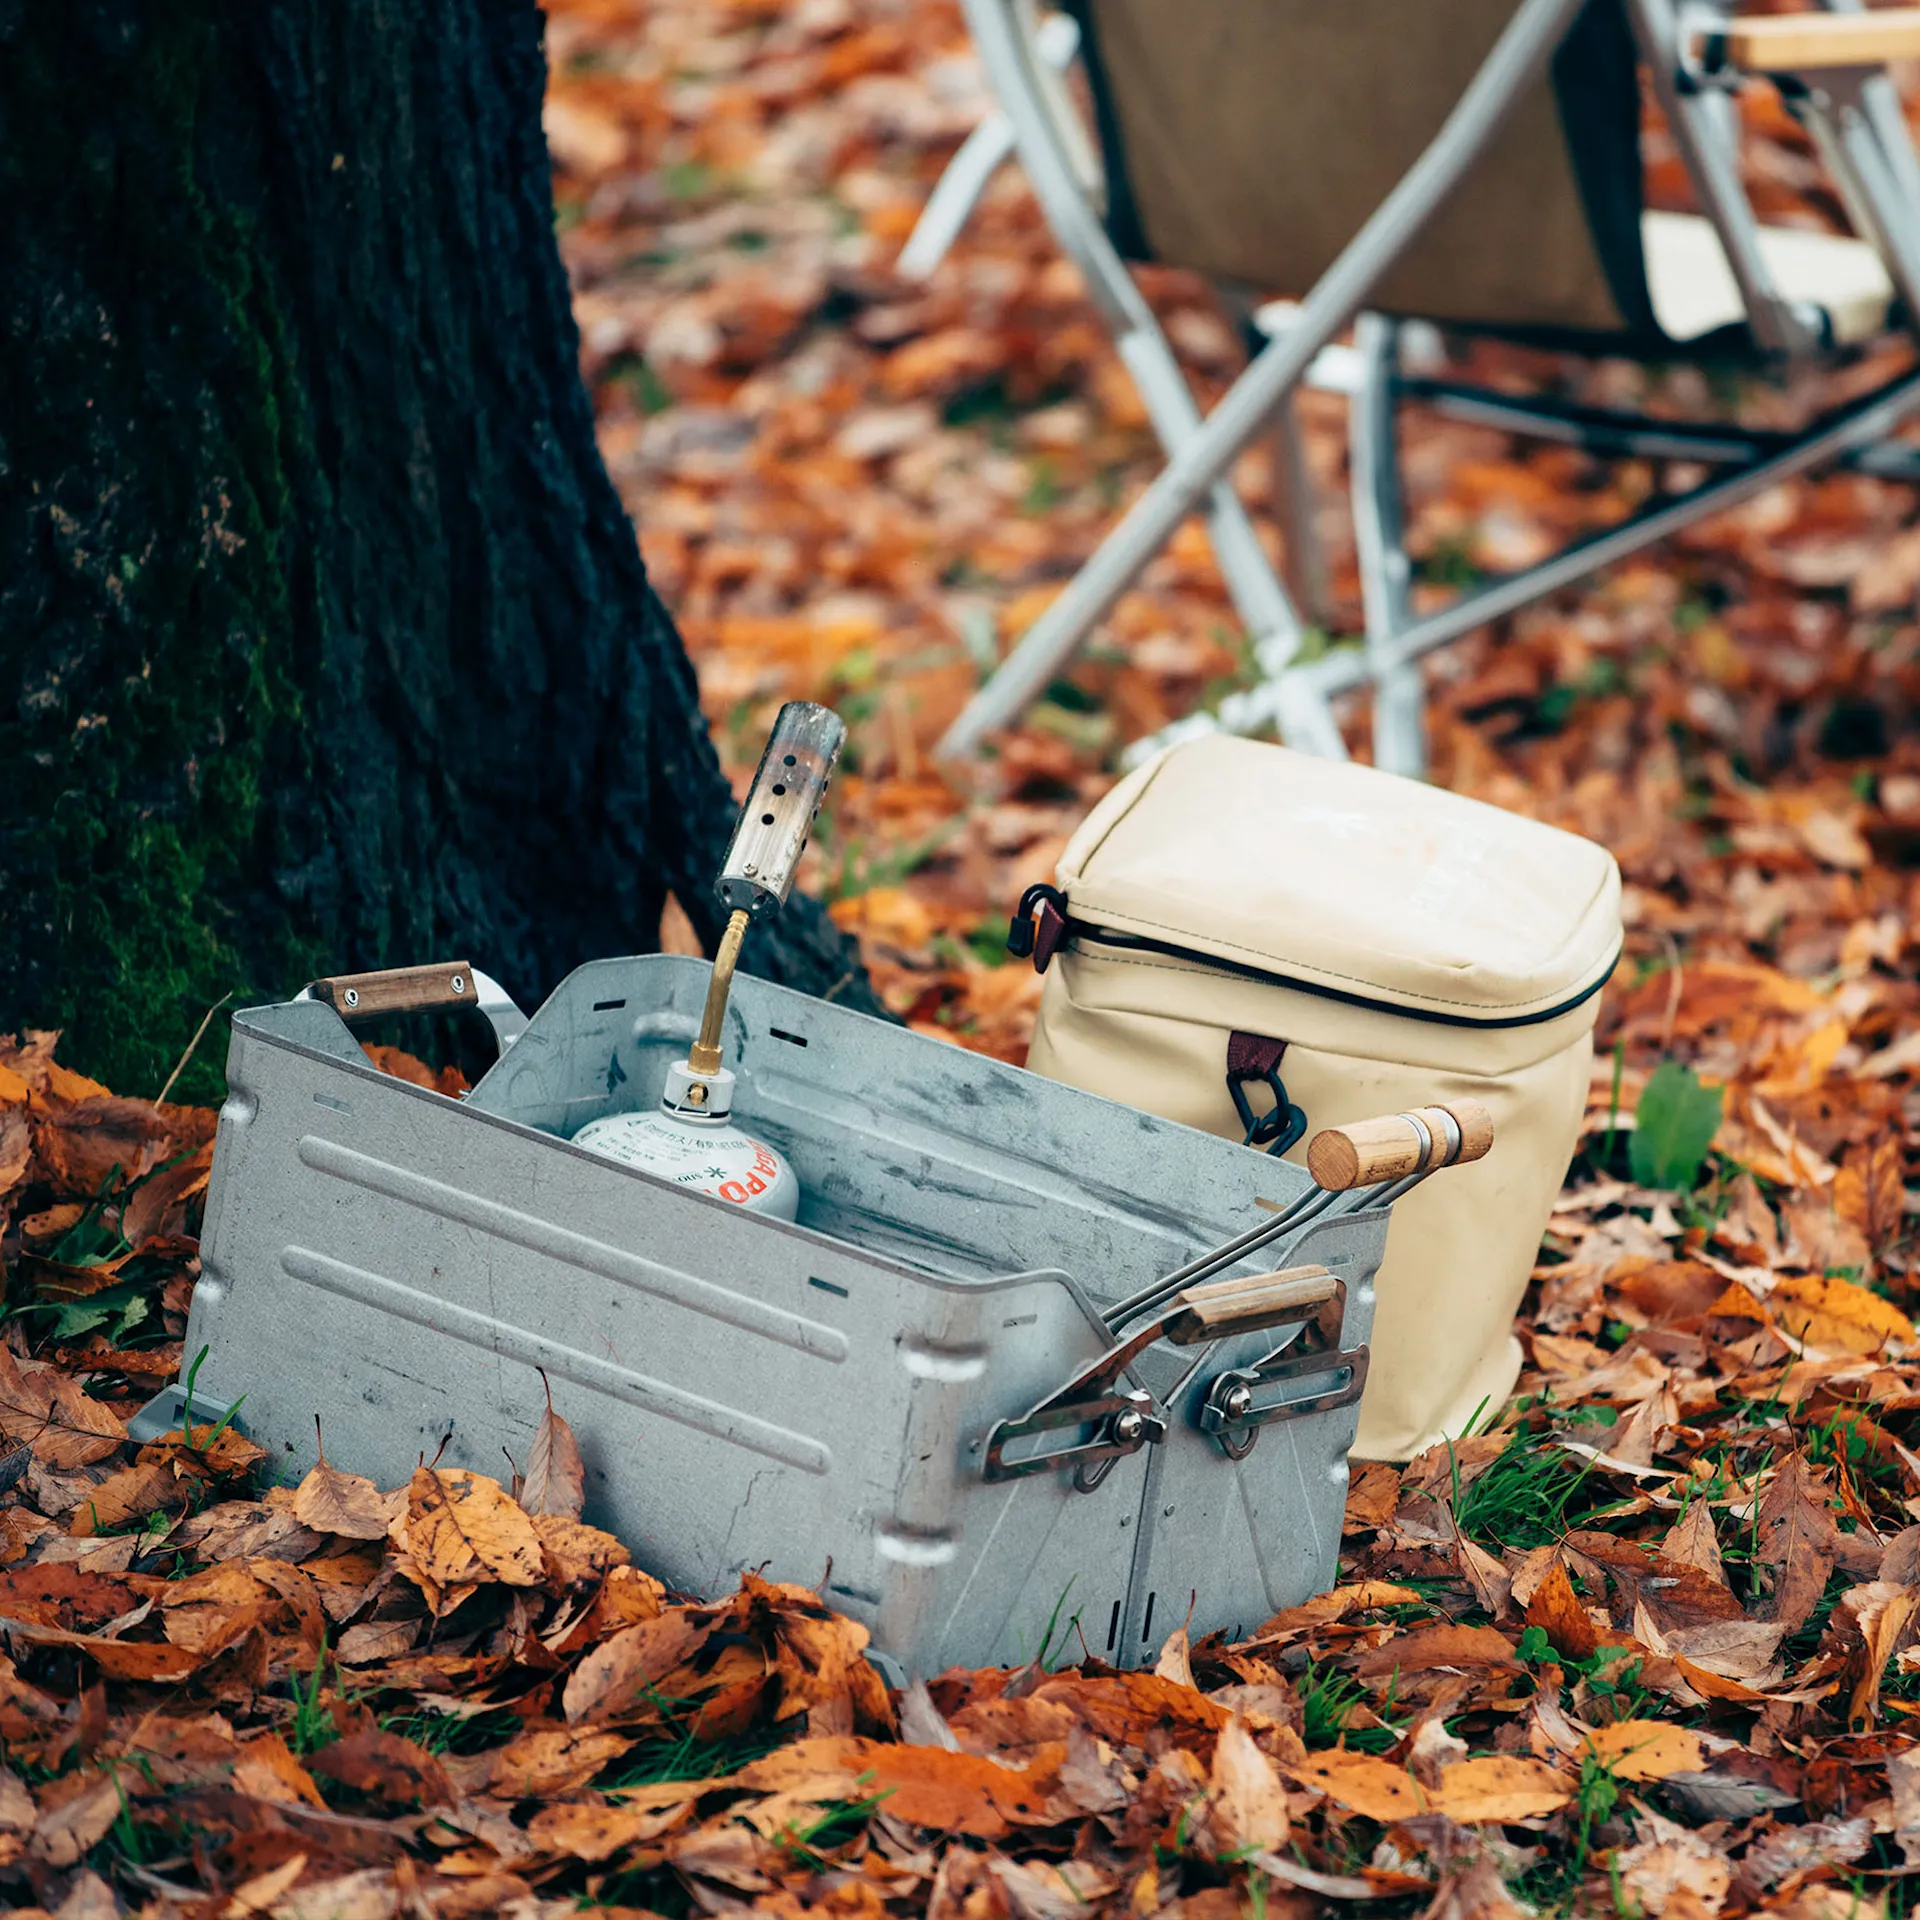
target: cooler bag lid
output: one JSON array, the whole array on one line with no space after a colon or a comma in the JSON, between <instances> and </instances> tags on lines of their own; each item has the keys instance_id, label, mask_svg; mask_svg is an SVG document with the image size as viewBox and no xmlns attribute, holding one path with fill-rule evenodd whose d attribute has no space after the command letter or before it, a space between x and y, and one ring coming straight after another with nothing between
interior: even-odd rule
<instances>
[{"instance_id":1,"label":"cooler bag lid","mask_svg":"<svg viewBox=\"0 0 1920 1920\"><path fill-rule=\"evenodd\" d=\"M1070 926L1217 962L1301 988L1451 1024L1514 1025L1553 1018L1598 991L1612 971L1621 945L1620 878L1611 855L1583 838L1418 781L1233 737L1209 736L1171 748L1122 781L1091 813L1065 849L1056 870Z\"/></svg>"}]
</instances>

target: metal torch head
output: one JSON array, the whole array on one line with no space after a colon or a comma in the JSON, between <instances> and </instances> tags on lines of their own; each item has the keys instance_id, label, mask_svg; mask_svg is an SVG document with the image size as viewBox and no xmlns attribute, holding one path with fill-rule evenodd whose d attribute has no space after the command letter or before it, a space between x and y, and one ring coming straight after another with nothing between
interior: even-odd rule
<instances>
[{"instance_id":1,"label":"metal torch head","mask_svg":"<svg viewBox=\"0 0 1920 1920\"><path fill-rule=\"evenodd\" d=\"M746 798L724 863L716 880L716 891L727 908L757 916L778 910L787 899L800 858L845 737L845 725L833 711L810 702L788 702L779 713Z\"/></svg>"}]
</instances>

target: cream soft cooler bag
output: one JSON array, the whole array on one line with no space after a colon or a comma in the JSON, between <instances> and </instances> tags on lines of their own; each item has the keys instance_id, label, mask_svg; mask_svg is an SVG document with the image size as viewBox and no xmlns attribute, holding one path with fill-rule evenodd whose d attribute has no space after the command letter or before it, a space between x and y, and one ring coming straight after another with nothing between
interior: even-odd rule
<instances>
[{"instance_id":1,"label":"cream soft cooler bag","mask_svg":"<svg viewBox=\"0 0 1920 1920\"><path fill-rule=\"evenodd\" d=\"M1421 1186L1397 1204L1378 1284L1371 1362L1354 1454L1402 1460L1498 1408L1515 1385L1522 1356L1511 1326L1575 1145L1587 1094L1598 996L1621 950L1620 879L1611 856L1581 838L1419 782L1235 738L1210 736L1171 748L1123 780L1091 813L1058 861L1057 886L1028 890L1010 943L1047 975L1029 1066L1055 1079L1298 1160L1311 1130L1465 1095L1483 1102L1494 1118L1494 1148L1482 1162Z\"/></svg>"}]
</instances>

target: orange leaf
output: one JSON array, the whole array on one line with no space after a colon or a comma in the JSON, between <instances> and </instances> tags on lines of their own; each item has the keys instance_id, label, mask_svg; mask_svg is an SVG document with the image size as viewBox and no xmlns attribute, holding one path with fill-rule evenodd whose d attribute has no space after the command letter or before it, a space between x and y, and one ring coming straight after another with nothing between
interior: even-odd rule
<instances>
[{"instance_id":1,"label":"orange leaf","mask_svg":"<svg viewBox=\"0 0 1920 1920\"><path fill-rule=\"evenodd\" d=\"M1287 1843L1289 1820L1286 1796L1274 1764L1258 1746L1241 1718L1230 1718L1217 1739L1211 1772L1210 1806L1216 1838L1224 1852L1245 1849L1279 1849Z\"/></svg>"},{"instance_id":2,"label":"orange leaf","mask_svg":"<svg viewBox=\"0 0 1920 1920\"><path fill-rule=\"evenodd\" d=\"M1680 1674L1695 1691L1706 1698L1745 1702L1761 1702L1766 1696L1738 1680L1712 1671L1676 1652L1671 1655Z\"/></svg>"},{"instance_id":3,"label":"orange leaf","mask_svg":"<svg viewBox=\"0 0 1920 1920\"><path fill-rule=\"evenodd\" d=\"M1843 1278L1806 1276L1781 1278L1770 1296L1775 1323L1794 1337L1827 1352L1877 1354L1891 1345L1904 1346L1914 1340L1914 1325L1897 1307L1871 1291Z\"/></svg>"},{"instance_id":4,"label":"orange leaf","mask_svg":"<svg viewBox=\"0 0 1920 1920\"><path fill-rule=\"evenodd\" d=\"M522 1735L491 1756L488 1786L505 1799L548 1798L585 1787L598 1772L633 1746L632 1735L591 1727L542 1728Z\"/></svg>"},{"instance_id":5,"label":"orange leaf","mask_svg":"<svg viewBox=\"0 0 1920 1920\"><path fill-rule=\"evenodd\" d=\"M462 1470L417 1467L409 1487L405 1525L408 1552L435 1584L448 1590L469 1583L496 1581L513 1586L538 1586L545 1577L539 1539L527 1517L494 1479Z\"/></svg>"},{"instance_id":6,"label":"orange leaf","mask_svg":"<svg viewBox=\"0 0 1920 1920\"><path fill-rule=\"evenodd\" d=\"M559 1586L577 1585L602 1578L612 1569L629 1563L629 1550L613 1535L561 1515L536 1513L529 1516L546 1556L550 1579Z\"/></svg>"},{"instance_id":7,"label":"orange leaf","mask_svg":"<svg viewBox=\"0 0 1920 1920\"><path fill-rule=\"evenodd\" d=\"M212 1162L212 1145L210 1141L170 1166L163 1167L140 1182L122 1209L121 1232L135 1248L160 1235L185 1232L187 1202L206 1189L209 1182Z\"/></svg>"},{"instance_id":8,"label":"orange leaf","mask_svg":"<svg viewBox=\"0 0 1920 1920\"><path fill-rule=\"evenodd\" d=\"M438 1758L408 1739L369 1723L352 1731L313 1754L308 1767L313 1774L332 1779L354 1791L401 1806L417 1805L427 1807L446 1804L454 1796L445 1771Z\"/></svg>"},{"instance_id":9,"label":"orange leaf","mask_svg":"<svg viewBox=\"0 0 1920 1920\"><path fill-rule=\"evenodd\" d=\"M1706 1763L1702 1744L1697 1734L1673 1724L1648 1720L1630 1719L1592 1730L1585 1746L1617 1779L1652 1782L1676 1773L1701 1771Z\"/></svg>"},{"instance_id":10,"label":"orange leaf","mask_svg":"<svg viewBox=\"0 0 1920 1920\"><path fill-rule=\"evenodd\" d=\"M312 1778L277 1733L269 1732L250 1740L240 1749L231 1775L236 1788L254 1798L324 1808L325 1802Z\"/></svg>"},{"instance_id":11,"label":"orange leaf","mask_svg":"<svg viewBox=\"0 0 1920 1920\"><path fill-rule=\"evenodd\" d=\"M1288 1637L1342 1619L1350 1614L1380 1607L1420 1603L1424 1597L1412 1588L1381 1580L1367 1580L1314 1596L1298 1606L1284 1610L1261 1625L1250 1638L1250 1644Z\"/></svg>"},{"instance_id":12,"label":"orange leaf","mask_svg":"<svg viewBox=\"0 0 1920 1920\"><path fill-rule=\"evenodd\" d=\"M26 1113L21 1107L0 1105L0 1200L9 1194L25 1179L32 1155L31 1131Z\"/></svg>"},{"instance_id":13,"label":"orange leaf","mask_svg":"<svg viewBox=\"0 0 1920 1920\"><path fill-rule=\"evenodd\" d=\"M584 1502L584 1467L578 1445L569 1424L553 1409L550 1384L547 1386L547 1405L538 1428L519 1495L520 1505L528 1515L552 1515L578 1521Z\"/></svg>"},{"instance_id":14,"label":"orange leaf","mask_svg":"<svg viewBox=\"0 0 1920 1920\"><path fill-rule=\"evenodd\" d=\"M196 1493L197 1483L179 1476L163 1464L149 1462L125 1468L103 1480L76 1508L68 1528L74 1536L89 1536L118 1531L132 1521L143 1520L153 1513L184 1511Z\"/></svg>"},{"instance_id":15,"label":"orange leaf","mask_svg":"<svg viewBox=\"0 0 1920 1920\"><path fill-rule=\"evenodd\" d=\"M1575 1783L1565 1774L1541 1760L1514 1755L1495 1755L1464 1760L1442 1769L1434 1807L1459 1823L1510 1821L1536 1817L1556 1811L1570 1801Z\"/></svg>"},{"instance_id":16,"label":"orange leaf","mask_svg":"<svg viewBox=\"0 0 1920 1920\"><path fill-rule=\"evenodd\" d=\"M541 1808L530 1823L529 1836L540 1850L597 1863L628 1847L657 1839L685 1820L696 1799L699 1782L672 1783L679 1793L673 1803L665 1806L621 1802L610 1804L559 1804Z\"/></svg>"},{"instance_id":17,"label":"orange leaf","mask_svg":"<svg viewBox=\"0 0 1920 1920\"><path fill-rule=\"evenodd\" d=\"M313 1531L345 1538L370 1541L386 1539L389 1529L385 1499L371 1480L330 1467L323 1457L302 1481L293 1498L293 1513L300 1523Z\"/></svg>"},{"instance_id":18,"label":"orange leaf","mask_svg":"<svg viewBox=\"0 0 1920 1920\"><path fill-rule=\"evenodd\" d=\"M1341 1750L1308 1754L1304 1760L1288 1762L1288 1772L1303 1784L1321 1790L1337 1803L1369 1818L1388 1824L1432 1810L1430 1798L1406 1770L1378 1757Z\"/></svg>"},{"instance_id":19,"label":"orange leaf","mask_svg":"<svg viewBox=\"0 0 1920 1920\"><path fill-rule=\"evenodd\" d=\"M1048 1824L1055 1814L1039 1782L1065 1758L1064 1746L1031 1749L1027 1770L1018 1772L984 1756L930 1747L906 1747L851 1736L804 1739L753 1763L733 1778L735 1784L763 1792L803 1793L826 1800L855 1799L884 1794L887 1813L910 1824L987 1839L1003 1837L1014 1824Z\"/></svg>"},{"instance_id":20,"label":"orange leaf","mask_svg":"<svg viewBox=\"0 0 1920 1920\"><path fill-rule=\"evenodd\" d=\"M591 1718L606 1719L623 1712L706 1641L714 1630L715 1622L688 1609L674 1609L625 1629L593 1649L569 1678L563 1694L563 1709L569 1723Z\"/></svg>"},{"instance_id":21,"label":"orange leaf","mask_svg":"<svg viewBox=\"0 0 1920 1920\"><path fill-rule=\"evenodd\" d=\"M1504 1635L1492 1628L1448 1624L1396 1635L1360 1658L1353 1670L1363 1676L1394 1671L1411 1672L1439 1667L1472 1669L1518 1664L1514 1646Z\"/></svg>"},{"instance_id":22,"label":"orange leaf","mask_svg":"<svg viewBox=\"0 0 1920 1920\"><path fill-rule=\"evenodd\" d=\"M1884 1252L1901 1234L1905 1227L1902 1141L1897 1133L1891 1131L1871 1143L1848 1148L1832 1188L1834 1210L1858 1230L1876 1255Z\"/></svg>"},{"instance_id":23,"label":"orange leaf","mask_svg":"<svg viewBox=\"0 0 1920 1920\"><path fill-rule=\"evenodd\" d=\"M150 1102L101 1094L78 1100L55 1099L36 1102L35 1150L40 1165L55 1188L69 1198L87 1199L140 1178L165 1159L173 1131L167 1118Z\"/></svg>"},{"instance_id":24,"label":"orange leaf","mask_svg":"<svg viewBox=\"0 0 1920 1920\"><path fill-rule=\"evenodd\" d=\"M1730 1282L1723 1291L1706 1309L1708 1318L1746 1319L1765 1325L1770 1316L1767 1308L1749 1288L1738 1282Z\"/></svg>"},{"instance_id":25,"label":"orange leaf","mask_svg":"<svg viewBox=\"0 0 1920 1920\"><path fill-rule=\"evenodd\" d=\"M1573 1590L1565 1565L1556 1560L1526 1606L1525 1623L1540 1628L1563 1659L1577 1661L1591 1658L1599 1643L1595 1624Z\"/></svg>"}]
</instances>

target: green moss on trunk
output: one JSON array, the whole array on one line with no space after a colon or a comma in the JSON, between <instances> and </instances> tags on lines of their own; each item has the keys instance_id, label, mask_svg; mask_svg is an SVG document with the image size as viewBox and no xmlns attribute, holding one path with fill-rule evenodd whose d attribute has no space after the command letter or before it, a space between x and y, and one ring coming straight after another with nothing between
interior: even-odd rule
<instances>
[{"instance_id":1,"label":"green moss on trunk","mask_svg":"<svg viewBox=\"0 0 1920 1920\"><path fill-rule=\"evenodd\" d=\"M234 933L233 900L256 857L263 764L275 726L298 713L288 670L287 407L299 401L251 214L207 190L203 133L235 83L229 50L195 9L166 6L76 21L63 9L29 9L4 39L8 126L34 130L0 152L0 193L10 270L7 370L0 377L0 565L8 582L0 623L20 686L0 724L0 755L16 772L0 802L0 968L10 1015L69 1030L69 1051L129 1091L155 1091L206 1008L225 993L252 989L272 947ZM196 1076L203 1093L217 1077L218 1051Z\"/></svg>"}]
</instances>

